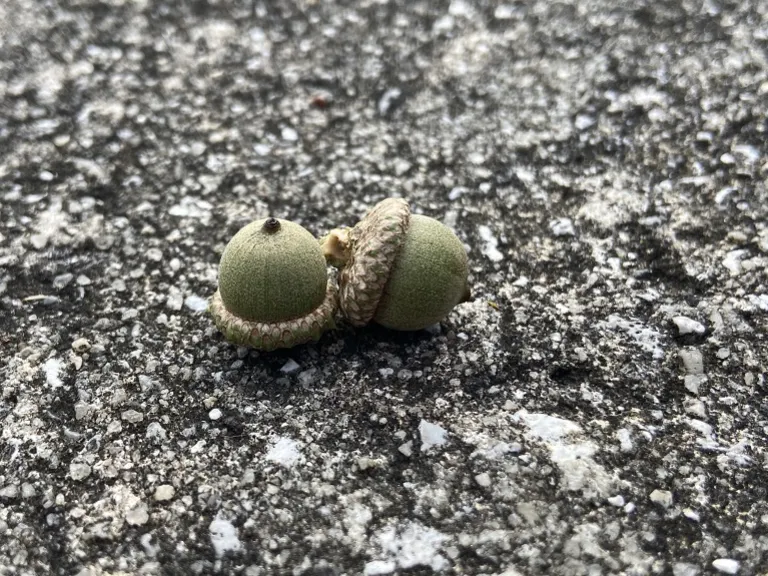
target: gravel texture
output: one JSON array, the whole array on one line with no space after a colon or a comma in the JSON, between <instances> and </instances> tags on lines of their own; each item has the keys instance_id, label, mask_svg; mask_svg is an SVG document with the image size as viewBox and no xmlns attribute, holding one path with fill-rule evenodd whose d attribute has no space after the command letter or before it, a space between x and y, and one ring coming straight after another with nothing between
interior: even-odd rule
<instances>
[{"instance_id":1,"label":"gravel texture","mask_svg":"<svg viewBox=\"0 0 768 576\"><path fill-rule=\"evenodd\" d=\"M508 3L446 1L2 0L0 12L0 575L216 574L323 576L350 574L763 575L768 571L768 383L768 3L760 0L536 0ZM270 215L295 220L317 235L354 222L376 202L395 194L452 227L469 249L473 296L438 326L413 335L343 327L315 344L266 355L228 345L204 312L224 245L243 224Z\"/></svg>"}]
</instances>

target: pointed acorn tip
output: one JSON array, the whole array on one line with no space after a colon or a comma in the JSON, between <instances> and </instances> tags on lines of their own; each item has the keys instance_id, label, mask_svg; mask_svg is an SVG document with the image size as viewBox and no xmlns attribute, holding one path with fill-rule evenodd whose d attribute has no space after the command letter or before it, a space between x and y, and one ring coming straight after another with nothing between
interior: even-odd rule
<instances>
[{"instance_id":1,"label":"pointed acorn tip","mask_svg":"<svg viewBox=\"0 0 768 576\"><path fill-rule=\"evenodd\" d=\"M271 234L277 232L280 228L280 221L273 217L268 217L265 221L262 227L264 231Z\"/></svg>"}]
</instances>

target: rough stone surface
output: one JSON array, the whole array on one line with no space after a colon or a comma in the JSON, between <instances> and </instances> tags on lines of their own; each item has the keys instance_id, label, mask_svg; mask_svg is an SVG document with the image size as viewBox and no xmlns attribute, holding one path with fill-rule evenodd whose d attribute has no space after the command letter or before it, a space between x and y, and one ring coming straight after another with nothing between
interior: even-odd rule
<instances>
[{"instance_id":1,"label":"rough stone surface","mask_svg":"<svg viewBox=\"0 0 768 576\"><path fill-rule=\"evenodd\" d=\"M766 367L768 363L768 4L759 0L533 0L529 2L447 1L80 0L71 2L2 1L0 14L0 575L208 574L260 575L423 574L765 574L768 558ZM425 332L405 334L343 326L314 344L266 355L226 344L202 309L215 288L221 250L243 224L270 214L299 222L317 236L354 222L378 201L389 195L405 196L414 208L453 227L469 252L473 298Z\"/></svg>"}]
</instances>

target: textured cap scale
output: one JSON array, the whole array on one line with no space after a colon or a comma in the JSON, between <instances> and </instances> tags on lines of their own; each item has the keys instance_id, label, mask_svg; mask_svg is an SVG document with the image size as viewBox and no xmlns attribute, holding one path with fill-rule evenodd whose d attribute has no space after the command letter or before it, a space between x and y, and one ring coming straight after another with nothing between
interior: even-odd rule
<instances>
[{"instance_id":1,"label":"textured cap scale","mask_svg":"<svg viewBox=\"0 0 768 576\"><path fill-rule=\"evenodd\" d=\"M353 326L363 326L372 320L389 277L390 271L405 237L410 219L410 212L407 202L400 198L391 198L378 203L349 233L350 258L340 274L340 304L343 314Z\"/></svg>"}]
</instances>

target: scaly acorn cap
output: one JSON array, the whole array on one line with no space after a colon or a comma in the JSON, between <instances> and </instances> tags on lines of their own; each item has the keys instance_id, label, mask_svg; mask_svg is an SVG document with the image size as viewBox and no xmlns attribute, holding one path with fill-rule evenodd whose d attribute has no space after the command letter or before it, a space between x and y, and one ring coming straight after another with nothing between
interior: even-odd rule
<instances>
[{"instance_id":1,"label":"scaly acorn cap","mask_svg":"<svg viewBox=\"0 0 768 576\"><path fill-rule=\"evenodd\" d=\"M267 218L247 224L230 240L223 253L219 269L219 288L213 297L209 309L216 325L230 342L265 350L288 347L319 338L323 331L334 326L333 316L337 306L337 291L333 282L328 279L325 259L314 237L305 228L287 220Z\"/></svg>"},{"instance_id":2,"label":"scaly acorn cap","mask_svg":"<svg viewBox=\"0 0 768 576\"><path fill-rule=\"evenodd\" d=\"M410 217L410 212L407 202L400 198L389 198L375 205L353 229L333 230L322 242L326 258L335 265L343 264L339 276L340 306L343 314L353 326L362 326L368 324L374 316L395 259L404 240Z\"/></svg>"},{"instance_id":3,"label":"scaly acorn cap","mask_svg":"<svg viewBox=\"0 0 768 576\"><path fill-rule=\"evenodd\" d=\"M407 202L400 198L391 198L380 201L354 228L334 230L321 241L327 261L342 268L339 277L341 310L352 325L361 326L373 321L391 329L406 330L419 330L438 322L457 304L469 298L467 255L461 242L449 228L432 218L411 214Z\"/></svg>"}]
</instances>

